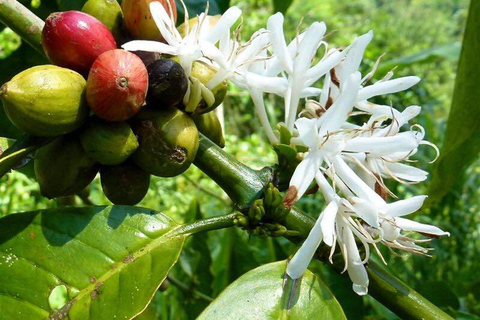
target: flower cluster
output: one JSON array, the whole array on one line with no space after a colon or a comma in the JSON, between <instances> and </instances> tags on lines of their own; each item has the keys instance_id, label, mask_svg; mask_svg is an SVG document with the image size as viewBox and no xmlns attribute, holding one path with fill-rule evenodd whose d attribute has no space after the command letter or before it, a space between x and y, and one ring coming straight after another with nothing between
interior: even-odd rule
<instances>
[{"instance_id":1,"label":"flower cluster","mask_svg":"<svg viewBox=\"0 0 480 320\"><path fill-rule=\"evenodd\" d=\"M300 147L307 151L300 155L302 159L294 171L283 204L289 209L311 188L316 185L326 200L326 206L308 237L288 265L287 272L294 280L303 274L321 242L331 247L330 260L338 246L345 260L345 268L353 283L353 290L359 294L367 294L368 278L365 268L372 247L381 255L376 245L381 243L391 248L427 255L429 250L419 245L423 241L409 235L413 231L432 237L449 234L436 227L415 222L403 217L420 209L427 196L416 196L408 199L387 202L387 197L396 198L383 181L390 178L405 184L423 182L427 177L427 172L406 164L421 144L436 147L424 139L424 129L418 125L408 126L410 121L420 113L420 106L410 106L400 111L391 106L379 105L367 100L377 96L399 92L408 89L419 82L419 77L407 77L392 79L393 72L389 72L384 78L370 85L379 62L370 73L364 76L358 71L366 48L373 38L372 31L357 38L343 50L331 48L324 39L326 28L324 23L315 22L287 44L283 30L284 17L279 12L268 19L267 28L259 30L245 43L240 42L238 29L232 34L232 28L241 15L240 9L233 7L215 21L203 12L193 24L185 23L183 38L164 8L155 1L151 5L152 15L166 42L146 41L133 41L124 45L125 49L157 52L177 56L189 76L194 60L201 60L214 66L218 71L206 86L209 90L227 79L250 93L258 116L272 146L279 143L278 134L273 130L265 108L264 95L270 93L284 98L284 125L292 134L291 147ZM304 111L297 113L302 99L306 99ZM364 247L363 253L358 249L357 242Z\"/></svg>"}]
</instances>

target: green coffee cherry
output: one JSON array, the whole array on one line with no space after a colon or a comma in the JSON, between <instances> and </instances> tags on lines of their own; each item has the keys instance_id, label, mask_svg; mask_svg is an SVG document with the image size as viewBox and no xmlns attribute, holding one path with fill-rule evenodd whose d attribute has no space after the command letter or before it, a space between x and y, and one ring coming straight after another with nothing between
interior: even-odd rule
<instances>
[{"instance_id":1,"label":"green coffee cherry","mask_svg":"<svg viewBox=\"0 0 480 320\"><path fill-rule=\"evenodd\" d=\"M117 43L121 43L123 38L123 13L120 4L115 0L88 0L82 9L83 12L88 14L98 19L111 31L114 36Z\"/></svg>"},{"instance_id":2,"label":"green coffee cherry","mask_svg":"<svg viewBox=\"0 0 480 320\"><path fill-rule=\"evenodd\" d=\"M152 110L146 109L140 112L134 125L134 131L138 137L140 145L133 158L137 165L145 171L153 175L164 177L172 177L180 174L189 168L195 157L199 143L199 138L198 131L193 120L185 113L175 108L171 107L161 110Z\"/></svg>"},{"instance_id":3,"label":"green coffee cherry","mask_svg":"<svg viewBox=\"0 0 480 320\"><path fill-rule=\"evenodd\" d=\"M220 122L218 118L214 112L204 113L206 114L193 115L192 118L196 125L198 130L211 140L216 144L222 148L225 146L225 141L222 128Z\"/></svg>"},{"instance_id":4,"label":"green coffee cherry","mask_svg":"<svg viewBox=\"0 0 480 320\"><path fill-rule=\"evenodd\" d=\"M78 137L70 135L58 138L49 144L38 150L35 156L34 169L40 188L41 194L48 198L56 198L66 196L73 195L79 192L89 185L96 175L98 171L98 167L93 159L89 157L83 149Z\"/></svg>"},{"instance_id":5,"label":"green coffee cherry","mask_svg":"<svg viewBox=\"0 0 480 320\"><path fill-rule=\"evenodd\" d=\"M148 191L150 183L150 175L142 170L130 160L120 165L114 166L105 166L101 168L100 173L102 188L106 197L115 205L135 205L141 201L144 198Z\"/></svg>"},{"instance_id":6,"label":"green coffee cherry","mask_svg":"<svg viewBox=\"0 0 480 320\"><path fill-rule=\"evenodd\" d=\"M104 165L117 165L127 160L137 149L139 145L136 137L129 125L124 122L106 122L99 120L91 119L80 134L80 140L84 149L89 156Z\"/></svg>"}]
</instances>

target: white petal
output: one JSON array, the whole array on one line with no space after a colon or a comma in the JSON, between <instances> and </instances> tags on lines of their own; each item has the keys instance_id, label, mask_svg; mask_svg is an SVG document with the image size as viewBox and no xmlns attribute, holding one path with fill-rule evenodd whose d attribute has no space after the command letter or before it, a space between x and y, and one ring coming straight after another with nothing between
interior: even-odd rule
<instances>
[{"instance_id":1,"label":"white petal","mask_svg":"<svg viewBox=\"0 0 480 320\"><path fill-rule=\"evenodd\" d=\"M450 234L447 232L442 231L442 230L437 227L430 225L424 224L410 220L402 218L396 218L395 221L397 226L403 230L406 231L414 231L422 233L441 236L445 235L449 236Z\"/></svg>"},{"instance_id":2,"label":"white petal","mask_svg":"<svg viewBox=\"0 0 480 320\"><path fill-rule=\"evenodd\" d=\"M427 196L423 195L419 196L415 196L411 198L394 202L386 205L385 214L392 217L398 217L407 215L419 210L422 206Z\"/></svg>"},{"instance_id":3,"label":"white petal","mask_svg":"<svg viewBox=\"0 0 480 320\"><path fill-rule=\"evenodd\" d=\"M409 131L400 133L394 136L384 137L358 137L347 141L345 147L345 151L352 152L362 152L371 154L373 156L379 156L386 155L397 152L408 152L418 147L419 142L416 136L415 132Z\"/></svg>"},{"instance_id":4,"label":"white petal","mask_svg":"<svg viewBox=\"0 0 480 320\"><path fill-rule=\"evenodd\" d=\"M224 55L228 55L232 50L234 42L234 41L231 40L230 36L230 32L225 32L220 39L218 45L218 47L220 50ZM210 28L205 32L206 35ZM208 25L210 25L209 22Z\"/></svg>"},{"instance_id":5,"label":"white petal","mask_svg":"<svg viewBox=\"0 0 480 320\"><path fill-rule=\"evenodd\" d=\"M322 172L318 172L315 177L316 182L320 189L327 202L330 202L334 200L336 196L336 193L332 187L328 182L327 180Z\"/></svg>"},{"instance_id":6,"label":"white petal","mask_svg":"<svg viewBox=\"0 0 480 320\"><path fill-rule=\"evenodd\" d=\"M395 121L394 121L388 126L382 129L376 130L372 136L383 136L394 135L398 133L400 128L401 127L415 117L421 112L421 107L417 106L408 106L403 112L399 113L397 110L393 109L391 110L389 118L394 117ZM383 106L386 107L388 106Z\"/></svg>"},{"instance_id":7,"label":"white petal","mask_svg":"<svg viewBox=\"0 0 480 320\"><path fill-rule=\"evenodd\" d=\"M203 42L200 47L202 52L204 56L216 62L220 67L220 68L229 69L229 63L221 51L214 45L208 42Z\"/></svg>"},{"instance_id":8,"label":"white petal","mask_svg":"<svg viewBox=\"0 0 480 320\"><path fill-rule=\"evenodd\" d=\"M299 133L299 139L307 146L313 151L318 149L320 141L318 135L318 128L316 124L317 123L316 119L300 118L294 123Z\"/></svg>"},{"instance_id":9,"label":"white petal","mask_svg":"<svg viewBox=\"0 0 480 320\"><path fill-rule=\"evenodd\" d=\"M353 197L350 199L353 207L358 216L371 226L376 228L379 227L378 216L378 210L376 206L370 202L358 197Z\"/></svg>"},{"instance_id":10,"label":"white petal","mask_svg":"<svg viewBox=\"0 0 480 320\"><path fill-rule=\"evenodd\" d=\"M303 275L306 270L316 251L322 240L322 232L320 223L323 212L317 220L314 226L311 230L307 238L300 248L296 253L292 259L288 262L286 273L293 279L297 279Z\"/></svg>"},{"instance_id":11,"label":"white petal","mask_svg":"<svg viewBox=\"0 0 480 320\"><path fill-rule=\"evenodd\" d=\"M306 77L306 73L316 52L326 30L326 27L324 23L314 22L307 30L304 37L300 43L297 49L297 53L295 57L294 64L294 68L293 73L297 76L304 78Z\"/></svg>"},{"instance_id":12,"label":"white petal","mask_svg":"<svg viewBox=\"0 0 480 320\"><path fill-rule=\"evenodd\" d=\"M218 85L227 79L233 74L228 71L228 70L223 69L219 69L215 74L210 80L207 84L206 87L211 90L212 90Z\"/></svg>"},{"instance_id":13,"label":"white petal","mask_svg":"<svg viewBox=\"0 0 480 320\"><path fill-rule=\"evenodd\" d=\"M344 240L346 248L345 249L347 252L348 266L347 271L351 280L353 283L353 290L359 295L363 295L367 294L369 282L368 275L363 264L357 247L355 241L353 234L351 230L345 227L344 232Z\"/></svg>"},{"instance_id":14,"label":"white petal","mask_svg":"<svg viewBox=\"0 0 480 320\"><path fill-rule=\"evenodd\" d=\"M225 32L229 33L231 28L242 14L242 11L237 7L233 6L228 9L221 17L217 22L214 27L210 30L205 38L205 40L213 44L216 44L224 34Z\"/></svg>"},{"instance_id":15,"label":"white petal","mask_svg":"<svg viewBox=\"0 0 480 320\"><path fill-rule=\"evenodd\" d=\"M295 187L297 191L297 199L301 198L308 189L311 183L314 179L317 172L318 172L323 159L322 154L318 152L309 152L305 157L300 163L295 170L290 181L290 187Z\"/></svg>"},{"instance_id":16,"label":"white petal","mask_svg":"<svg viewBox=\"0 0 480 320\"><path fill-rule=\"evenodd\" d=\"M315 96L313 97L319 96L322 92L322 90L317 88L311 87L306 87L308 88L304 88L300 95L300 98L305 98Z\"/></svg>"},{"instance_id":17,"label":"white petal","mask_svg":"<svg viewBox=\"0 0 480 320\"><path fill-rule=\"evenodd\" d=\"M403 91L408 89L416 84L420 81L420 78L415 76L410 76L382 82L378 82L372 85L363 88L359 91L357 100L360 101L366 100L375 96L383 95Z\"/></svg>"},{"instance_id":18,"label":"white petal","mask_svg":"<svg viewBox=\"0 0 480 320\"><path fill-rule=\"evenodd\" d=\"M331 201L327 206L324 211L321 215L321 228L323 235L323 240L327 245L331 247L334 245L335 233L335 223L338 210L338 205L337 201Z\"/></svg>"},{"instance_id":19,"label":"white petal","mask_svg":"<svg viewBox=\"0 0 480 320\"><path fill-rule=\"evenodd\" d=\"M361 63L366 46L369 44L373 37L373 31L369 31L368 33L356 38L352 44L345 50L348 50L345 60L340 64L336 68L336 73L337 77L340 81L341 84L346 80L348 76L357 71Z\"/></svg>"},{"instance_id":20,"label":"white petal","mask_svg":"<svg viewBox=\"0 0 480 320\"><path fill-rule=\"evenodd\" d=\"M155 52L173 55L178 54L175 48L167 44L155 41L141 40L135 40L126 43L122 45L122 49L129 51L142 51Z\"/></svg>"},{"instance_id":21,"label":"white petal","mask_svg":"<svg viewBox=\"0 0 480 320\"><path fill-rule=\"evenodd\" d=\"M331 81L331 77L330 73L327 73L324 80L324 84L322 89L322 93L320 97L319 102L322 106L326 106L327 103L330 96L330 89Z\"/></svg>"},{"instance_id":22,"label":"white petal","mask_svg":"<svg viewBox=\"0 0 480 320\"><path fill-rule=\"evenodd\" d=\"M267 62L267 70L265 75L274 76L279 74L284 71L286 71L284 68L283 63L278 59L277 55L273 55ZM288 52L289 53L288 57L292 57L296 54L298 45L302 40L305 34L305 32L303 32L291 41L289 45L287 46Z\"/></svg>"},{"instance_id":23,"label":"white petal","mask_svg":"<svg viewBox=\"0 0 480 320\"><path fill-rule=\"evenodd\" d=\"M309 86L315 82L320 78L327 73L341 61L345 55L345 53L335 50L334 52L330 53L327 57L323 59L314 66L308 70L305 76L307 79L305 86Z\"/></svg>"},{"instance_id":24,"label":"white petal","mask_svg":"<svg viewBox=\"0 0 480 320\"><path fill-rule=\"evenodd\" d=\"M415 167L400 163L394 163L384 162L384 166L394 175L400 179L406 180L414 182L419 182L427 180L428 172ZM385 175L389 175L390 173L382 171Z\"/></svg>"},{"instance_id":25,"label":"white petal","mask_svg":"<svg viewBox=\"0 0 480 320\"><path fill-rule=\"evenodd\" d=\"M267 24L267 28L270 32L270 36L273 49L275 54L278 58L286 71L290 74L293 72L293 63L291 58L286 44L283 29L284 16L280 13L276 13L269 18Z\"/></svg>"},{"instance_id":26,"label":"white petal","mask_svg":"<svg viewBox=\"0 0 480 320\"><path fill-rule=\"evenodd\" d=\"M173 45L178 45L179 41L181 41L181 37L178 31L175 27L175 23L171 20L170 16L165 9L163 5L160 2L156 1L150 3L150 11L153 19L163 37L167 42L168 44Z\"/></svg>"},{"instance_id":27,"label":"white petal","mask_svg":"<svg viewBox=\"0 0 480 320\"><path fill-rule=\"evenodd\" d=\"M235 65L238 66L242 64L246 63L257 58L260 53L268 46L270 39L269 31L264 30L262 31L257 31L251 38L247 46L242 48L243 50L239 52L237 57L235 59Z\"/></svg>"},{"instance_id":28,"label":"white petal","mask_svg":"<svg viewBox=\"0 0 480 320\"><path fill-rule=\"evenodd\" d=\"M320 126L321 131L319 132L323 135L330 131L335 131L339 129L348 117L348 115L353 108L354 103L360 86L361 76L359 72L355 72L355 73L348 77L343 88L340 96L333 104L324 114L319 120Z\"/></svg>"},{"instance_id":29,"label":"white petal","mask_svg":"<svg viewBox=\"0 0 480 320\"><path fill-rule=\"evenodd\" d=\"M354 172L344 161L340 156L336 156L331 158L336 173L345 184L359 197L369 201L380 208L385 204L385 201L373 190L363 181L357 176Z\"/></svg>"},{"instance_id":30,"label":"white petal","mask_svg":"<svg viewBox=\"0 0 480 320\"><path fill-rule=\"evenodd\" d=\"M392 242L396 240L400 235L400 228L396 227L393 223L387 220L385 220L381 223L382 233L382 239Z\"/></svg>"},{"instance_id":31,"label":"white petal","mask_svg":"<svg viewBox=\"0 0 480 320\"><path fill-rule=\"evenodd\" d=\"M249 72L245 72L245 78L248 85L250 87L260 90L265 93L273 93L278 95L283 96L288 87L288 82L285 78L277 77L270 77L264 76Z\"/></svg>"},{"instance_id":32,"label":"white petal","mask_svg":"<svg viewBox=\"0 0 480 320\"><path fill-rule=\"evenodd\" d=\"M260 90L250 89L251 96L256 110L257 115L259 118L262 125L271 144L274 145L278 143L278 139L275 135L272 129L265 107L263 98L263 94Z\"/></svg>"}]
</instances>

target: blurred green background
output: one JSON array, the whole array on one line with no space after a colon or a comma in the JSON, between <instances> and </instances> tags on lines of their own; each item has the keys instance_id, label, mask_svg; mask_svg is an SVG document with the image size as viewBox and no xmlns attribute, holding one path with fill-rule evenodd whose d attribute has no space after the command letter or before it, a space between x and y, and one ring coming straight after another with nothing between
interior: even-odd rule
<instances>
[{"instance_id":1,"label":"blurred green background","mask_svg":"<svg viewBox=\"0 0 480 320\"><path fill-rule=\"evenodd\" d=\"M442 146L451 103L461 43L469 4L467 0L312 0L308 1L294 0L286 15L287 38L293 38L300 20L303 28L314 21L325 21L329 31L328 41L334 46L340 47L349 45L355 37L372 29L376 35L366 52L362 67L363 75L371 70L377 58L384 54L381 65L374 79L379 80L396 65L395 77L414 75L423 78L419 84L407 92L380 98L378 102L395 105L400 110L409 105L421 105L424 111L414 120L426 129L427 139L438 146ZM436 225L451 233L451 237L434 240L432 258L408 255L400 256L386 250L381 250L388 263L387 268L395 275L422 293L457 319L480 319L480 217L478 213L480 205L480 161L478 160L465 171L451 191L437 204L427 207L415 215L418 221ZM173 283L166 291L157 294L150 308L142 315L143 319L192 319L208 304L207 299L199 299L196 290L214 297L232 281L247 271L261 264L285 258L294 252L294 248L284 240L250 238L240 230L225 230L192 237L171 275ZM163 211L179 222L230 212L231 206L227 195L193 165L185 174L173 179L153 178L148 195L139 205ZM247 93L231 86L228 97L224 104L225 111L226 151L234 155L241 161L255 168L275 164L276 157L259 128L250 97ZM0 216L12 213L89 202L96 204L110 204L102 193L98 178L91 186L89 199L71 199L47 200L41 196L36 182L23 173L13 172L0 180ZM360 298L351 293L351 284L322 266L315 266L332 287L350 319L398 319L370 297ZM41 63L9 28L0 27L0 77L3 83L14 74L30 65ZM244 12L242 31L244 39L266 24L266 20L274 11L271 0L232 0L230 4L239 6ZM82 1L34 1L30 3L42 17L56 7L62 9L81 8ZM401 198L427 193L429 181L423 184L406 186L393 183L388 186ZM298 206L315 216L322 210L323 203L319 194L302 198ZM424 145L415 157L419 167L431 172L432 166L429 162L435 155L434 150ZM282 112L278 107L282 102L272 95L266 99L270 116L280 118Z\"/></svg>"}]
</instances>

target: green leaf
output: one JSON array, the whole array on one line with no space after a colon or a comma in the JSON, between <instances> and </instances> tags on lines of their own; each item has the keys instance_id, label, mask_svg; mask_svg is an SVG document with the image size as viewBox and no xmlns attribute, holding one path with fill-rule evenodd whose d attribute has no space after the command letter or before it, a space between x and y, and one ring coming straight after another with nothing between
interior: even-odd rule
<instances>
[{"instance_id":1,"label":"green leaf","mask_svg":"<svg viewBox=\"0 0 480 320\"><path fill-rule=\"evenodd\" d=\"M129 319L138 314L144 309L171 268L177 260L186 237L172 232L177 226L168 216L145 209L122 206L106 207L64 208L8 215L0 220L0 306L2 319L64 319L67 315L69 319Z\"/></svg>"},{"instance_id":2,"label":"green leaf","mask_svg":"<svg viewBox=\"0 0 480 320\"><path fill-rule=\"evenodd\" d=\"M478 94L478 85L480 81L480 65L478 61L478 54L480 50L480 1L472 1L470 7L465 33L454 92L452 105L447 125L444 143L439 160L432 175L433 177L429 192L429 198L431 202L439 201L458 181L465 169L477 158L480 151L480 122L478 118L480 111L480 98Z\"/></svg>"},{"instance_id":3,"label":"green leaf","mask_svg":"<svg viewBox=\"0 0 480 320\"><path fill-rule=\"evenodd\" d=\"M183 272L176 272L175 276L189 285L189 288L192 294L184 296L183 302L186 307L185 310L192 319L196 318L209 303L198 298L193 292L194 290L210 296L212 292L213 275L211 269L212 263L211 254L208 245L208 233L197 233L187 239L178 264ZM187 222L191 222L204 218L202 214L197 200L193 200L186 214L188 218Z\"/></svg>"},{"instance_id":4,"label":"green leaf","mask_svg":"<svg viewBox=\"0 0 480 320\"><path fill-rule=\"evenodd\" d=\"M209 4L209 15L213 15L222 14L229 8L230 4L230 0L184 0L185 5L188 9L189 15L191 18L195 17L201 13L205 12L207 1ZM176 0L177 9L178 15L177 23L180 24L184 22L184 10L183 6L179 0Z\"/></svg>"},{"instance_id":5,"label":"green leaf","mask_svg":"<svg viewBox=\"0 0 480 320\"><path fill-rule=\"evenodd\" d=\"M290 280L285 280L286 261L281 261L262 266L247 273L229 286L200 316L197 320L212 320L219 319L223 320L244 319L254 320L275 319L303 320L308 319L346 319L342 309L326 285L317 277L308 270L298 282Z\"/></svg>"},{"instance_id":6,"label":"green leaf","mask_svg":"<svg viewBox=\"0 0 480 320\"><path fill-rule=\"evenodd\" d=\"M352 288L352 281L346 276L334 271L332 267L318 261L314 260L309 269L318 276L325 281L325 282L331 290L339 302L346 315L348 320L360 320L365 318L365 309L362 297L355 293Z\"/></svg>"},{"instance_id":7,"label":"green leaf","mask_svg":"<svg viewBox=\"0 0 480 320\"><path fill-rule=\"evenodd\" d=\"M76 10L79 11L82 9L87 0L57 0L57 4L59 8L60 11Z\"/></svg>"},{"instance_id":8,"label":"green leaf","mask_svg":"<svg viewBox=\"0 0 480 320\"><path fill-rule=\"evenodd\" d=\"M443 281L427 281L418 286L418 292L437 306L440 307L450 307L456 310L460 308L460 302L457 296L452 290L450 285Z\"/></svg>"},{"instance_id":9,"label":"green leaf","mask_svg":"<svg viewBox=\"0 0 480 320\"><path fill-rule=\"evenodd\" d=\"M454 60L455 61L459 59L460 55L461 47L461 43L453 43L447 45L423 50L415 54L402 57L384 62L381 63L377 71L378 74L383 74L395 68L396 68L396 71L405 67L408 67L415 64L416 65L423 63L430 63L442 59Z\"/></svg>"},{"instance_id":10,"label":"green leaf","mask_svg":"<svg viewBox=\"0 0 480 320\"><path fill-rule=\"evenodd\" d=\"M293 0L273 0L274 12L281 12L282 14L286 14L287 11L293 2Z\"/></svg>"}]
</instances>

